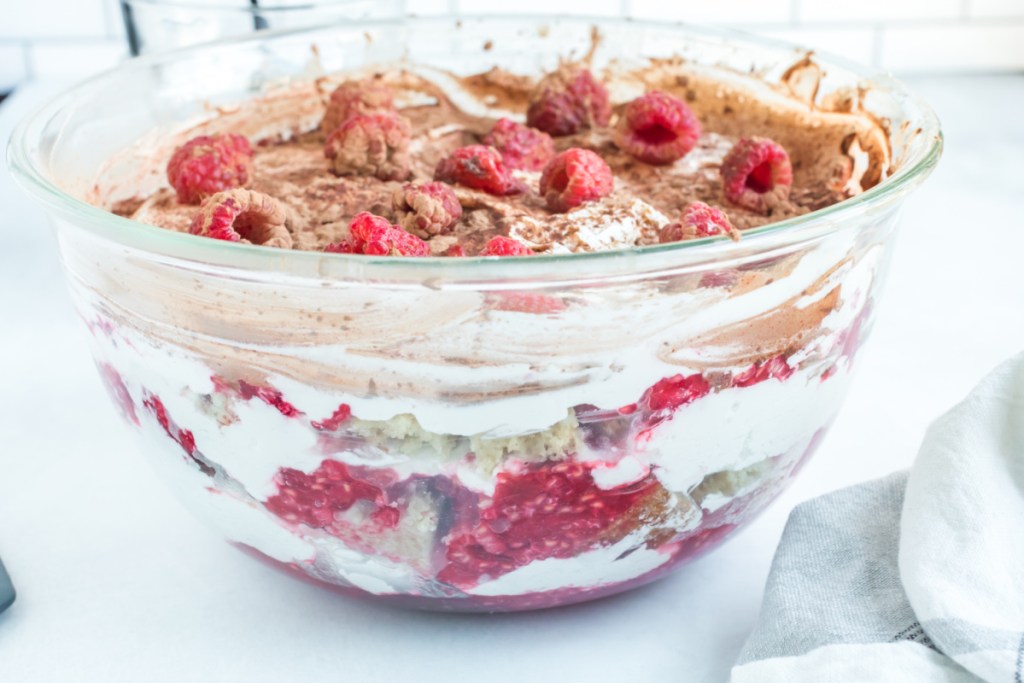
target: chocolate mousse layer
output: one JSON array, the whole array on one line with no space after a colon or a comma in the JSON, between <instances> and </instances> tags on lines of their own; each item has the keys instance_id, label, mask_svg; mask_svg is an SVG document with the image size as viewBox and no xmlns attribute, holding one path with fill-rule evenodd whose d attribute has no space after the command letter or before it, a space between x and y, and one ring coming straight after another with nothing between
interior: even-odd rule
<instances>
[{"instance_id":1,"label":"chocolate mousse layer","mask_svg":"<svg viewBox=\"0 0 1024 683\"><path fill-rule=\"evenodd\" d=\"M556 152L578 147L595 152L610 166L614 179L612 193L563 213L550 211L538 189L539 171L513 171L524 191L503 197L453 184L463 214L450 233L427 237L431 255L446 255L457 244L465 255L478 255L494 235L511 236L537 253L589 252L658 243L660 229L676 220L695 201L721 208L739 232L830 206L878 182L887 171L888 153L885 131L874 119L857 111L854 100L838 101L827 111L806 99L807 81L814 78L813 63L800 65L781 86L725 83L692 71L684 62L658 62L645 69L599 74L610 93L612 112L608 124L553 138ZM253 168L247 187L281 202L291 239L276 242L299 250L320 250L349 238L349 221L364 210L398 223L392 197L404 184L432 182L438 162L460 147L479 144L501 116L523 121L538 83L533 79L496 70L463 78L407 67L367 76L393 92L396 110L410 125L409 177L400 181L355 174L336 176L324 152L325 133L319 125L330 94L341 80L324 79L314 84L298 84L161 141L160 149L152 152L151 179L167 164L164 152L198 134L233 131L248 135L254 146ZM693 149L673 163L651 166L618 147L614 131L628 100L654 88L686 101L700 120L702 132ZM725 157L739 139L752 136L772 138L787 150L794 170L790 195L767 211L754 211L726 200L720 168ZM181 203L173 189L165 187L148 194L98 186L96 201L117 213L151 225L187 233L199 206Z\"/></svg>"}]
</instances>

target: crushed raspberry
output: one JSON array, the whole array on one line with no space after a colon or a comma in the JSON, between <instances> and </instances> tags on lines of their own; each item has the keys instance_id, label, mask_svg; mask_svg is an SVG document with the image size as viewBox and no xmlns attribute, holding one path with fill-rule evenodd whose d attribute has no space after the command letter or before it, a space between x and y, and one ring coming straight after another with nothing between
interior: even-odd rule
<instances>
[{"instance_id":1,"label":"crushed raspberry","mask_svg":"<svg viewBox=\"0 0 1024 683\"><path fill-rule=\"evenodd\" d=\"M683 100L655 89L635 99L626 105L616 130L615 141L620 148L634 157L649 164L669 164L683 157L694 147L700 135L700 124L696 116Z\"/></svg>"},{"instance_id":2,"label":"crushed raspberry","mask_svg":"<svg viewBox=\"0 0 1024 683\"><path fill-rule=\"evenodd\" d=\"M504 162L501 153L492 147L484 145L469 145L455 150L447 157L441 160L435 168L434 179L483 191L493 195L502 196L519 193L525 190L523 184L515 178Z\"/></svg>"},{"instance_id":3,"label":"crushed raspberry","mask_svg":"<svg viewBox=\"0 0 1024 683\"><path fill-rule=\"evenodd\" d=\"M555 156L544 169L540 180L539 191L552 212L565 212L588 201L599 199L611 193L613 186L613 174L607 163L598 155L592 151L578 148L571 148Z\"/></svg>"},{"instance_id":4,"label":"crushed raspberry","mask_svg":"<svg viewBox=\"0 0 1024 683\"><path fill-rule=\"evenodd\" d=\"M725 197L736 205L765 214L788 198L793 180L790 159L785 149L771 139L758 137L740 139L725 157L721 169Z\"/></svg>"},{"instance_id":5,"label":"crushed raspberry","mask_svg":"<svg viewBox=\"0 0 1024 683\"><path fill-rule=\"evenodd\" d=\"M613 490L602 490L594 483L590 464L569 461L533 464L518 473L504 472L497 475L497 482L492 499L479 510L479 521L470 531L451 533L446 554L449 563L438 575L439 580L461 587L472 587L483 580L495 578L535 560L572 557L602 542L604 535L631 510L660 487L653 475Z\"/></svg>"},{"instance_id":6,"label":"crushed raspberry","mask_svg":"<svg viewBox=\"0 0 1024 683\"><path fill-rule=\"evenodd\" d=\"M566 309L566 305L561 299L543 294L527 292L496 292L490 309L540 315L557 313Z\"/></svg>"},{"instance_id":7,"label":"crushed raspberry","mask_svg":"<svg viewBox=\"0 0 1024 683\"><path fill-rule=\"evenodd\" d=\"M408 149L411 133L408 121L392 112L379 113L351 116L329 135L324 145L324 155L329 160L331 170L337 175L349 175L370 176L383 180L403 180L409 176L411 165Z\"/></svg>"},{"instance_id":8,"label":"crushed raspberry","mask_svg":"<svg viewBox=\"0 0 1024 683\"><path fill-rule=\"evenodd\" d=\"M355 253L352 246L347 242L339 242L337 243L331 243L326 245L323 249L324 252L331 253L339 253L348 254Z\"/></svg>"},{"instance_id":9,"label":"crushed raspberry","mask_svg":"<svg viewBox=\"0 0 1024 683\"><path fill-rule=\"evenodd\" d=\"M770 379L787 380L795 370L788 363L784 355L778 355L763 361L759 361L744 371L734 376L732 384L736 387L747 387Z\"/></svg>"},{"instance_id":10,"label":"crushed raspberry","mask_svg":"<svg viewBox=\"0 0 1024 683\"><path fill-rule=\"evenodd\" d=\"M699 372L688 376L684 376L680 374L660 380L647 391L641 402L646 401L646 405L653 411L658 412L666 411L671 412L708 394L710 390L710 384Z\"/></svg>"},{"instance_id":11,"label":"crushed raspberry","mask_svg":"<svg viewBox=\"0 0 1024 683\"><path fill-rule=\"evenodd\" d=\"M327 136L353 115L366 115L394 109L392 92L389 87L370 79L344 82L331 93L320 127Z\"/></svg>"},{"instance_id":12,"label":"crushed raspberry","mask_svg":"<svg viewBox=\"0 0 1024 683\"><path fill-rule=\"evenodd\" d=\"M202 199L217 192L245 186L250 182L252 175L253 151L249 141L242 135L228 133L208 136L204 135L193 138L180 147L173 153L166 170L168 181L175 190L179 202L185 204L199 204Z\"/></svg>"},{"instance_id":13,"label":"crushed raspberry","mask_svg":"<svg viewBox=\"0 0 1024 683\"><path fill-rule=\"evenodd\" d=\"M240 397L244 400L248 401L255 397L278 410L283 415L287 417L296 417L302 414L296 407L284 399L282 393L278 390L272 387L254 385L244 380L239 380L238 385L238 392Z\"/></svg>"},{"instance_id":14,"label":"crushed raspberry","mask_svg":"<svg viewBox=\"0 0 1024 683\"><path fill-rule=\"evenodd\" d=\"M500 152L505 163L510 168L531 171L541 171L555 153L554 143L549 135L537 129L528 127L506 118L500 118L489 133L483 138L482 142L495 148Z\"/></svg>"},{"instance_id":15,"label":"crushed raspberry","mask_svg":"<svg viewBox=\"0 0 1024 683\"><path fill-rule=\"evenodd\" d=\"M434 235L449 233L462 216L462 207L453 190L443 182L431 182L421 185L407 184L395 190L392 197L394 210L399 224L405 230L422 238L428 238Z\"/></svg>"},{"instance_id":16,"label":"crushed raspberry","mask_svg":"<svg viewBox=\"0 0 1024 683\"><path fill-rule=\"evenodd\" d=\"M382 256L428 256L430 252L429 247L424 241L389 222L385 219L367 212L362 212L354 217L350 224L349 253Z\"/></svg>"},{"instance_id":17,"label":"crushed raspberry","mask_svg":"<svg viewBox=\"0 0 1024 683\"><path fill-rule=\"evenodd\" d=\"M188 459L204 474L208 476L214 476L216 472L215 468L198 452L193 433L189 430L178 427L170 417L162 401L156 396L145 391L142 405L153 414L164 431L172 440L180 446Z\"/></svg>"},{"instance_id":18,"label":"crushed raspberry","mask_svg":"<svg viewBox=\"0 0 1024 683\"><path fill-rule=\"evenodd\" d=\"M528 256L533 255L533 251L524 244L512 238L501 236L493 236L487 243L481 254L485 256Z\"/></svg>"},{"instance_id":19,"label":"crushed raspberry","mask_svg":"<svg viewBox=\"0 0 1024 683\"><path fill-rule=\"evenodd\" d=\"M699 373L686 376L679 374L661 379L646 391L638 404L646 410L640 418L640 429L637 438L642 441L650 438L651 432L656 426L669 419L679 408L705 396L711 391L711 384Z\"/></svg>"},{"instance_id":20,"label":"crushed raspberry","mask_svg":"<svg viewBox=\"0 0 1024 683\"><path fill-rule=\"evenodd\" d=\"M190 226L190 233L220 240L249 243L286 249L292 247L292 238L286 226L286 213L281 204L275 199L265 194L245 189L235 189L214 194L203 201Z\"/></svg>"},{"instance_id":21,"label":"crushed raspberry","mask_svg":"<svg viewBox=\"0 0 1024 683\"><path fill-rule=\"evenodd\" d=\"M445 256L450 257L464 257L466 256L464 248L458 244L454 244L445 252Z\"/></svg>"},{"instance_id":22,"label":"crushed raspberry","mask_svg":"<svg viewBox=\"0 0 1024 683\"><path fill-rule=\"evenodd\" d=\"M311 426L316 429L322 431L336 431L345 422L351 417L351 409L348 404L342 403L335 410L330 417L320 421L312 421Z\"/></svg>"},{"instance_id":23,"label":"crushed raspberry","mask_svg":"<svg viewBox=\"0 0 1024 683\"><path fill-rule=\"evenodd\" d=\"M388 500L386 488L395 482L396 478L392 470L358 466L350 466L334 460L324 460L316 470L309 474L293 468L282 468L274 477L279 492L267 500L266 508L274 514L291 523L297 523L338 533L336 514L348 510L358 503L364 502L372 519L387 527L394 527L398 520L398 512ZM381 511L388 508L394 509L394 514Z\"/></svg>"},{"instance_id":24,"label":"crushed raspberry","mask_svg":"<svg viewBox=\"0 0 1024 683\"><path fill-rule=\"evenodd\" d=\"M668 224L659 231L659 242L666 243L722 235L739 235L724 212L703 202L698 201L690 204L684 211L681 218L681 222Z\"/></svg>"},{"instance_id":25,"label":"crushed raspberry","mask_svg":"<svg viewBox=\"0 0 1024 683\"><path fill-rule=\"evenodd\" d=\"M608 93L603 84L596 80L588 69L576 67L564 67L542 79L531 96L527 114L527 125L554 136L573 135L585 129L607 125L611 114Z\"/></svg>"},{"instance_id":26,"label":"crushed raspberry","mask_svg":"<svg viewBox=\"0 0 1024 683\"><path fill-rule=\"evenodd\" d=\"M139 424L134 403L121 375L114 367L107 363L98 363L101 378L110 396L119 407L125 419L137 425Z\"/></svg>"}]
</instances>

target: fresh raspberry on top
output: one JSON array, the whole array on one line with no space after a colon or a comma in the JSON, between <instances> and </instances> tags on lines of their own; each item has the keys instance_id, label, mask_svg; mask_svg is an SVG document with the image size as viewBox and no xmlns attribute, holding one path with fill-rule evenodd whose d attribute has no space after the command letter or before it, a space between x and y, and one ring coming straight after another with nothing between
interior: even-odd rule
<instances>
[{"instance_id":1,"label":"fresh raspberry on top","mask_svg":"<svg viewBox=\"0 0 1024 683\"><path fill-rule=\"evenodd\" d=\"M435 168L434 179L483 191L493 195L503 196L522 192L526 188L511 174L511 169L506 166L501 154L495 148L484 145L469 145L455 150L447 157L441 160Z\"/></svg>"},{"instance_id":2,"label":"fresh raspberry on top","mask_svg":"<svg viewBox=\"0 0 1024 683\"><path fill-rule=\"evenodd\" d=\"M506 118L501 118L495 124L491 131L483 138L482 142L495 148L500 152L505 163L509 168L540 172L555 153L554 143L549 135L539 130L528 127Z\"/></svg>"},{"instance_id":3,"label":"fresh raspberry on top","mask_svg":"<svg viewBox=\"0 0 1024 683\"><path fill-rule=\"evenodd\" d=\"M423 238L451 232L453 227L462 217L462 207L453 190L446 184L439 182L431 182L421 185L406 184L395 190L392 196L393 205L399 225L409 232Z\"/></svg>"},{"instance_id":4,"label":"fresh raspberry on top","mask_svg":"<svg viewBox=\"0 0 1024 683\"><path fill-rule=\"evenodd\" d=\"M555 156L544 169L540 180L539 191L552 212L565 212L588 201L599 199L611 193L613 186L613 177L611 169L601 157L592 151L578 148L572 148Z\"/></svg>"},{"instance_id":5,"label":"fresh raspberry on top","mask_svg":"<svg viewBox=\"0 0 1024 683\"><path fill-rule=\"evenodd\" d=\"M245 136L231 133L208 136L203 135L191 139L176 149L166 168L168 181L175 190L180 204L199 204L202 199L217 192L248 185L252 177L253 149Z\"/></svg>"},{"instance_id":6,"label":"fresh raspberry on top","mask_svg":"<svg viewBox=\"0 0 1024 683\"><path fill-rule=\"evenodd\" d=\"M659 231L659 242L664 243L722 235L739 235L724 212L703 202L698 201L690 204L684 211L681 218L681 222L668 224Z\"/></svg>"},{"instance_id":7,"label":"fresh raspberry on top","mask_svg":"<svg viewBox=\"0 0 1024 683\"><path fill-rule=\"evenodd\" d=\"M288 249L292 247L292 237L287 228L285 210L277 200L265 194L250 190L234 189L212 195L203 201L193 219L189 233L227 241L241 242Z\"/></svg>"},{"instance_id":8,"label":"fresh raspberry on top","mask_svg":"<svg viewBox=\"0 0 1024 683\"><path fill-rule=\"evenodd\" d=\"M693 148L699 138L701 127L696 116L683 100L664 92L653 90L627 104L615 132L615 141L620 148L638 159L650 164L669 164L684 156Z\"/></svg>"},{"instance_id":9,"label":"fresh raspberry on top","mask_svg":"<svg viewBox=\"0 0 1024 683\"><path fill-rule=\"evenodd\" d=\"M411 134L409 122L391 111L372 114L351 116L329 135L324 147L324 155L329 160L331 169L336 175L353 175L372 176L382 180L403 180L409 176L411 163L408 151Z\"/></svg>"},{"instance_id":10,"label":"fresh raspberry on top","mask_svg":"<svg viewBox=\"0 0 1024 683\"><path fill-rule=\"evenodd\" d=\"M531 96L527 114L527 124L553 136L562 136L575 134L585 129L607 125L611 114L608 93L603 84L596 80L589 70L581 67L565 66L542 79Z\"/></svg>"},{"instance_id":11,"label":"fresh raspberry on top","mask_svg":"<svg viewBox=\"0 0 1024 683\"><path fill-rule=\"evenodd\" d=\"M757 212L766 214L789 197L793 180L791 163L787 151L776 142L767 137L741 138L724 158L721 169L725 197L737 205Z\"/></svg>"},{"instance_id":12,"label":"fresh raspberry on top","mask_svg":"<svg viewBox=\"0 0 1024 683\"><path fill-rule=\"evenodd\" d=\"M484 580L491 580L536 560L573 557L588 549L616 539L616 524L628 516L641 514L646 503L664 491L653 475L618 488L607 490L599 488L593 480L592 465L573 461L536 463L520 472L499 472L493 496L488 506L479 508L479 523L473 528L451 534L446 553L448 564L438 575L439 580L461 587L471 587Z\"/></svg>"},{"instance_id":13,"label":"fresh raspberry on top","mask_svg":"<svg viewBox=\"0 0 1024 683\"><path fill-rule=\"evenodd\" d=\"M382 256L428 256L430 252L429 247L424 241L391 223L386 219L367 212L362 212L354 217L349 225L350 237L348 243L348 251L344 251L339 245L330 245L324 250L338 252Z\"/></svg>"},{"instance_id":14,"label":"fresh raspberry on top","mask_svg":"<svg viewBox=\"0 0 1024 683\"><path fill-rule=\"evenodd\" d=\"M512 238L501 236L493 236L487 243L481 254L485 256L528 256L533 255L533 251L524 244Z\"/></svg>"},{"instance_id":15,"label":"fresh raspberry on top","mask_svg":"<svg viewBox=\"0 0 1024 683\"><path fill-rule=\"evenodd\" d=\"M331 94L321 124L321 130L328 136L351 116L377 113L394 109L392 92L390 88L371 79L356 81L349 81L341 84Z\"/></svg>"}]
</instances>

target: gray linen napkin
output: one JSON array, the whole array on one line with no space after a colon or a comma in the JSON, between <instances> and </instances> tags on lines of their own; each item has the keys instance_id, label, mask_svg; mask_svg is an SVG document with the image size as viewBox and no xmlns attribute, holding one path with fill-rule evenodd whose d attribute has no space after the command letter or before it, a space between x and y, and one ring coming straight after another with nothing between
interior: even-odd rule
<instances>
[{"instance_id":1,"label":"gray linen napkin","mask_svg":"<svg viewBox=\"0 0 1024 683\"><path fill-rule=\"evenodd\" d=\"M997 368L965 400L931 426L912 469L838 491L797 506L791 514L771 568L760 618L732 673L733 683L788 681L997 681L1024 683L1024 353Z\"/></svg>"}]
</instances>

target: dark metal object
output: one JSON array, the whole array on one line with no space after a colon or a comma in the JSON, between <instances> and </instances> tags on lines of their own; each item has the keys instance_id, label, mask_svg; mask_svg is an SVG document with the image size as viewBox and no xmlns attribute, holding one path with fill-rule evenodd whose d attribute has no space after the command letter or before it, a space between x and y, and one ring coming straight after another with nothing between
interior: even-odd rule
<instances>
[{"instance_id":1,"label":"dark metal object","mask_svg":"<svg viewBox=\"0 0 1024 683\"><path fill-rule=\"evenodd\" d=\"M259 11L259 0L250 0L250 4L253 9L253 26L256 31L267 29L269 25L267 21Z\"/></svg>"},{"instance_id":2,"label":"dark metal object","mask_svg":"<svg viewBox=\"0 0 1024 683\"><path fill-rule=\"evenodd\" d=\"M129 46L130 52L133 57L140 55L140 46L131 7L125 0L121 0L120 5L121 5L122 17L125 25L126 35Z\"/></svg>"},{"instance_id":3,"label":"dark metal object","mask_svg":"<svg viewBox=\"0 0 1024 683\"><path fill-rule=\"evenodd\" d=\"M16 593L12 583L1 561L0 564L0 613L7 609L15 601Z\"/></svg>"}]
</instances>

